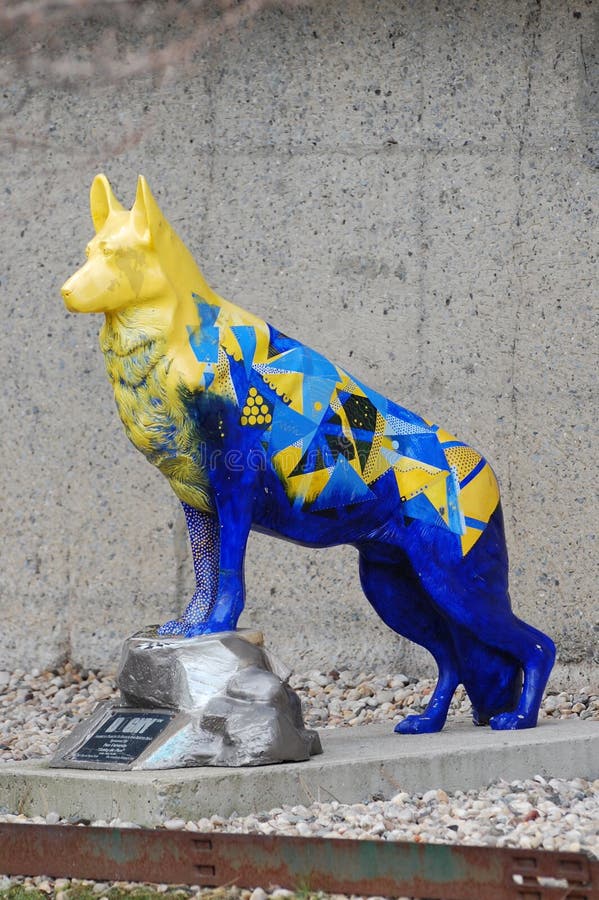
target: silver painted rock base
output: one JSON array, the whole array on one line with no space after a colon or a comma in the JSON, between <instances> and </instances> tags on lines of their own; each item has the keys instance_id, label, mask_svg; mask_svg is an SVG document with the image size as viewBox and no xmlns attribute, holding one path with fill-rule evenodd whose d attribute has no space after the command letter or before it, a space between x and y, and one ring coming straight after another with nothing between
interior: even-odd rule
<instances>
[{"instance_id":1,"label":"silver painted rock base","mask_svg":"<svg viewBox=\"0 0 599 900\"><path fill-rule=\"evenodd\" d=\"M305 728L299 698L287 683L291 672L261 645L263 636L258 632L225 632L191 638L159 636L154 625L128 638L124 643L117 681L121 694L121 703L103 703L60 744L50 766L101 769L164 769L188 766L252 766L304 760L322 751L318 734Z\"/></svg>"}]
</instances>

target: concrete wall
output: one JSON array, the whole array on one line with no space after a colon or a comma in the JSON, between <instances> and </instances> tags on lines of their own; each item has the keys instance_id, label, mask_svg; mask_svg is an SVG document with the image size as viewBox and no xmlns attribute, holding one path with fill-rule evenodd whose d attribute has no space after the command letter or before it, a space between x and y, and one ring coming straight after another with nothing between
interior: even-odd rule
<instances>
[{"instance_id":1,"label":"concrete wall","mask_svg":"<svg viewBox=\"0 0 599 900\"><path fill-rule=\"evenodd\" d=\"M105 170L124 203L132 204L137 173L145 173L166 214L189 244L214 288L328 355L367 382L479 447L494 464L502 486L512 564L512 596L518 612L556 638L562 663L575 664L576 678L589 677L598 634L596 591L597 233L599 186L599 10L587 2L451 3L341 0L288 11L270 10L200 51L192 69L164 80L148 75L117 87L81 84L77 89L30 83L4 63L1 208L2 514L0 666L43 666L66 654L88 665L113 665L122 639L142 624L164 620L184 605L193 585L183 516L166 482L127 441L117 416L97 340L100 318L67 315L59 295L60 284L81 262L91 231L87 195L94 173ZM270 645L298 669L332 665L428 671L430 660L385 629L360 593L354 549L311 551L252 535L247 559L248 605L241 624L263 627Z\"/></svg>"}]
</instances>

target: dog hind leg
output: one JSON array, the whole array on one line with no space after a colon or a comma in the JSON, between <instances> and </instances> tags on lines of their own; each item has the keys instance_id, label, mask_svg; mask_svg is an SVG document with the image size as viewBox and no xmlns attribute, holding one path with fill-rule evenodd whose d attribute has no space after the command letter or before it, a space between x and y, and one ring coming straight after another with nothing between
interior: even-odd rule
<instances>
[{"instance_id":1,"label":"dog hind leg","mask_svg":"<svg viewBox=\"0 0 599 900\"><path fill-rule=\"evenodd\" d=\"M555 646L549 637L516 617L512 611L508 590L508 566L501 510L498 506L481 536L466 556L458 559L448 543L450 538L439 528L433 541L429 533L420 537L427 541L412 541L408 552L414 566L418 566L423 586L441 613L457 628L470 632L474 639L488 647L487 660L492 650L499 651L494 660L508 659L512 677L512 690L520 667L524 676L522 691L516 705L490 716L489 723L492 728L504 730L535 727L544 689L555 658ZM487 672L484 665L476 669L476 661L474 670L463 677L464 682L478 680L477 691L491 698L496 688L496 663ZM487 713L494 704L490 701L485 704ZM508 676L506 683L510 689Z\"/></svg>"},{"instance_id":2,"label":"dog hind leg","mask_svg":"<svg viewBox=\"0 0 599 900\"><path fill-rule=\"evenodd\" d=\"M472 704L472 717L475 725L488 725L492 717L501 712L513 710L517 705L521 695L522 685L522 671L518 662L513 656L486 645L470 631L454 625L452 631L460 662L462 681Z\"/></svg>"},{"instance_id":3,"label":"dog hind leg","mask_svg":"<svg viewBox=\"0 0 599 900\"><path fill-rule=\"evenodd\" d=\"M425 647L433 656L438 666L439 674L437 683L426 709L422 713L409 715L396 726L395 731L402 734L435 732L442 729L446 719L450 703L460 679L458 662L448 624L435 608L414 575L400 564L378 561L367 556L367 551L362 549L360 553L360 576L363 590L372 606L387 625L406 638Z\"/></svg>"}]
</instances>

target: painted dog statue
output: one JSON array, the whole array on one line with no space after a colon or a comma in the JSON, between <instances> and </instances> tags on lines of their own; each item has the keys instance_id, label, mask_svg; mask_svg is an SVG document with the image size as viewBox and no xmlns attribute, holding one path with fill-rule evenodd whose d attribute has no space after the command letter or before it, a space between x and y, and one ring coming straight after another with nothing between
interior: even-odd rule
<instances>
[{"instance_id":1,"label":"painted dog statue","mask_svg":"<svg viewBox=\"0 0 599 900\"><path fill-rule=\"evenodd\" d=\"M500 730L533 727L556 652L552 640L512 614L508 589L508 565L498 487L492 469L479 453L438 426L388 400L321 355L211 291L186 247L165 219L143 177L138 180L135 203L129 212L118 202L105 175L98 175L91 186L91 213L96 234L87 247L88 261L63 285L62 295L69 311L106 314L99 338L120 416L130 441L165 475L183 505L191 543L197 587L182 616L161 626L160 634L189 636L235 629L244 605L243 563L250 528L320 548L346 542L358 548L361 584L368 599L388 627L430 650L439 668L438 682L424 713L406 717L395 729L403 734L441 730L457 684L463 683L472 702L474 721Z\"/></svg>"}]
</instances>

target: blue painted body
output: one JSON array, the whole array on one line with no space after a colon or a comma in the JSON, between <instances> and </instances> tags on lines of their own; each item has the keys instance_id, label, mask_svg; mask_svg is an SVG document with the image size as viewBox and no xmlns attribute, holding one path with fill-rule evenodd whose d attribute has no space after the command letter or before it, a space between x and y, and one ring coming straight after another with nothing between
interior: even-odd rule
<instances>
[{"instance_id":1,"label":"blue painted body","mask_svg":"<svg viewBox=\"0 0 599 900\"><path fill-rule=\"evenodd\" d=\"M393 630L429 649L439 666L439 681L424 714L408 716L395 729L403 733L435 731L443 727L453 692L463 682L473 703L474 722L500 728L532 727L536 722L542 692L553 662L554 646L548 637L513 615L508 592L508 562L500 504L485 522L474 521L481 535L464 555L456 526L453 530L425 500L400 498L394 472L391 468L367 486L346 463L360 443L366 455L374 440L373 428L354 428L352 445L339 443L340 427L328 402L306 443L303 467L339 468L339 479L310 502L292 497L276 466L277 453L306 434L306 422L290 414L271 426L239 426L240 407L211 389L211 378L202 391L184 396L188 417L195 425L197 445L203 449L214 511L201 511L184 504L195 560L219 559L219 565L200 575L196 562L197 589L182 618L163 625L162 633L198 634L235 628L244 603L243 558L250 528L319 548L349 542L359 550L360 577L364 592L379 615ZM352 378L373 408L395 423L394 446L398 454L442 468L448 464L435 427ZM294 350L306 381L327 401L339 372L324 357L270 328L270 342L275 360ZM280 410L282 400L246 357L239 361L229 360L231 377L239 398L258 391L269 409ZM219 334L214 315L202 304L207 333L195 345L201 358L216 359ZM485 463L482 459L457 486L457 492L478 475ZM444 446L462 445L459 441L447 441Z\"/></svg>"}]
</instances>

